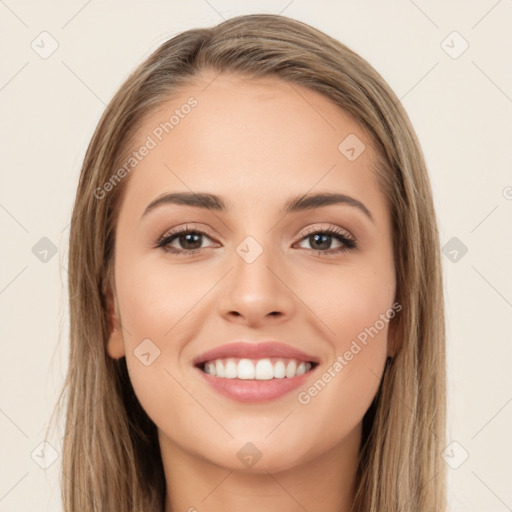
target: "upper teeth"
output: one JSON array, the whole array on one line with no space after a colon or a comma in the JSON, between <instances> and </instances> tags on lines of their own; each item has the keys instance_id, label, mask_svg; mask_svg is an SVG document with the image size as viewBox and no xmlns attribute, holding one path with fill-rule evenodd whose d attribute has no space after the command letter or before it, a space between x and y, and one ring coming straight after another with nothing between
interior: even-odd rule
<instances>
[{"instance_id":1,"label":"upper teeth","mask_svg":"<svg viewBox=\"0 0 512 512\"><path fill-rule=\"evenodd\" d=\"M253 360L244 358L240 359L228 358L230 359L219 359L212 361L208 361L204 366L204 372L222 378L230 378L264 380L269 380L273 378L289 378L301 375L310 370L312 366L310 362L299 362L293 359L265 359Z\"/></svg>"}]
</instances>

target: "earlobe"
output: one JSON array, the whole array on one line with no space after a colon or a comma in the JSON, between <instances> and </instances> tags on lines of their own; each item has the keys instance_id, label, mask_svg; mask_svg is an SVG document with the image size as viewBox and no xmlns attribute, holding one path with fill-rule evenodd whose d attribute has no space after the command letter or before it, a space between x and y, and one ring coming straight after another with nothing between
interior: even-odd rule
<instances>
[{"instance_id":1,"label":"earlobe","mask_svg":"<svg viewBox=\"0 0 512 512\"><path fill-rule=\"evenodd\" d=\"M124 343L121 332L120 328L114 328L111 332L109 338L107 342L107 351L110 356L114 359L119 359L125 355Z\"/></svg>"},{"instance_id":2,"label":"earlobe","mask_svg":"<svg viewBox=\"0 0 512 512\"><path fill-rule=\"evenodd\" d=\"M114 300L111 290L109 290L106 295L107 303L109 330L109 337L107 341L107 353L114 359L119 359L125 355L125 350L120 321L118 317L118 309Z\"/></svg>"}]
</instances>

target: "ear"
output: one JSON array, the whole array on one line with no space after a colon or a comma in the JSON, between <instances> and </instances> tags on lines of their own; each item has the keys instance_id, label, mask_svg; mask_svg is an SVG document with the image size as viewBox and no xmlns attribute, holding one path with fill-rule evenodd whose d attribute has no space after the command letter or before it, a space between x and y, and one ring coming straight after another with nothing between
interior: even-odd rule
<instances>
[{"instance_id":1,"label":"ear","mask_svg":"<svg viewBox=\"0 0 512 512\"><path fill-rule=\"evenodd\" d=\"M117 301L112 291L111 286L106 293L106 301L108 314L109 332L109 338L107 342L107 353L114 359L119 359L125 355L125 351L118 306Z\"/></svg>"}]
</instances>

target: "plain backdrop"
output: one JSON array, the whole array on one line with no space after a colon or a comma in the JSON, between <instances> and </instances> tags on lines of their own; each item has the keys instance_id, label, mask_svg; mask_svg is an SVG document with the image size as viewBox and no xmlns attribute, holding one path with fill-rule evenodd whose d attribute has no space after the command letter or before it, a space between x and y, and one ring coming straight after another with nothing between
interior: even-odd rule
<instances>
[{"instance_id":1,"label":"plain backdrop","mask_svg":"<svg viewBox=\"0 0 512 512\"><path fill-rule=\"evenodd\" d=\"M70 217L81 163L88 143L104 107L132 69L168 38L188 28L210 26L241 13L279 13L307 22L341 41L368 60L393 88L407 110L425 152L434 192L441 234L447 308L449 411L448 444L444 459L448 465L450 510L480 512L512 510L512 380L511 376L512 346L510 332L512 313L512 157L511 153L512 101L512 0L451 1L403 0L392 1L327 1L285 0L237 2L233 0L141 1L72 0L55 2L0 0L0 106L1 110L0 193L1 255L0 275L1 341L0 366L0 511L61 511L59 491L60 435L43 444L50 414L65 375L68 354L67 249ZM46 446L44 464L37 457Z\"/></svg>"}]
</instances>

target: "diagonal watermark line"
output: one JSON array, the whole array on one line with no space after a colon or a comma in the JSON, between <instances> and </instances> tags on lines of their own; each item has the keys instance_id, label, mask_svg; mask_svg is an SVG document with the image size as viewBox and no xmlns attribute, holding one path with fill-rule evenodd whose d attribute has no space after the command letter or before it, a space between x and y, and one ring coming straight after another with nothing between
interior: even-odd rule
<instances>
[{"instance_id":1,"label":"diagonal watermark line","mask_svg":"<svg viewBox=\"0 0 512 512\"><path fill-rule=\"evenodd\" d=\"M1 408L0 411L15 427L28 439L29 439L29 436L13 421Z\"/></svg>"},{"instance_id":2,"label":"diagonal watermark line","mask_svg":"<svg viewBox=\"0 0 512 512\"><path fill-rule=\"evenodd\" d=\"M231 267L211 288L191 307L189 309L164 335L165 336L187 315L194 307L196 307L199 302L222 280L234 267Z\"/></svg>"},{"instance_id":3,"label":"diagonal watermark line","mask_svg":"<svg viewBox=\"0 0 512 512\"><path fill-rule=\"evenodd\" d=\"M288 289L290 291L313 313L324 325L335 337L337 335L336 334L319 316L301 299L284 281L274 272L266 265L267 269L285 285Z\"/></svg>"},{"instance_id":4,"label":"diagonal watermark line","mask_svg":"<svg viewBox=\"0 0 512 512\"><path fill-rule=\"evenodd\" d=\"M411 408L402 398L402 397L398 396L398 398L403 405L403 406L407 408L411 414L413 414L413 410ZM436 438L438 437L435 431L433 431L429 424L422 420L420 420ZM368 368L370 372L374 375L379 382L382 380L371 368Z\"/></svg>"},{"instance_id":5,"label":"diagonal watermark line","mask_svg":"<svg viewBox=\"0 0 512 512\"><path fill-rule=\"evenodd\" d=\"M282 15L282 14L294 1L295 0L291 0L285 7L278 12L278 15Z\"/></svg>"},{"instance_id":6,"label":"diagonal watermark line","mask_svg":"<svg viewBox=\"0 0 512 512\"><path fill-rule=\"evenodd\" d=\"M64 29L78 14L82 12L82 10L93 0L88 0L70 19L60 28L63 29Z\"/></svg>"},{"instance_id":7,"label":"diagonal watermark line","mask_svg":"<svg viewBox=\"0 0 512 512\"><path fill-rule=\"evenodd\" d=\"M294 411L295 410L291 410L286 416L265 436L266 438L270 435L286 420Z\"/></svg>"},{"instance_id":8,"label":"diagonal watermark line","mask_svg":"<svg viewBox=\"0 0 512 512\"><path fill-rule=\"evenodd\" d=\"M475 272L477 272L480 276L496 293L511 307L512 307L512 305L495 287L478 271L472 264L472 268L473 268Z\"/></svg>"},{"instance_id":9,"label":"diagonal watermark line","mask_svg":"<svg viewBox=\"0 0 512 512\"><path fill-rule=\"evenodd\" d=\"M81 494L87 498L89 500L93 502L94 508L98 508L101 509L101 507L97 507L97 501L93 495L92 494L88 494L86 493L81 485L78 485L77 487ZM70 477L63 471L62 472L62 473L69 481L74 483L75 485L76 483L77 482Z\"/></svg>"},{"instance_id":10,"label":"diagonal watermark line","mask_svg":"<svg viewBox=\"0 0 512 512\"><path fill-rule=\"evenodd\" d=\"M21 274L22 273L28 268L28 265L27 265L5 286L0 290L0 294L2 294Z\"/></svg>"},{"instance_id":11,"label":"diagonal watermark line","mask_svg":"<svg viewBox=\"0 0 512 512\"><path fill-rule=\"evenodd\" d=\"M501 412L512 400L512 398L511 398L499 409L497 413L493 416L472 436L471 440L472 440L478 435L495 419Z\"/></svg>"},{"instance_id":12,"label":"diagonal watermark line","mask_svg":"<svg viewBox=\"0 0 512 512\"><path fill-rule=\"evenodd\" d=\"M499 206L499 204L495 206L491 212L484 217L480 222L480 223L475 226L470 232L471 233L472 233L488 218Z\"/></svg>"},{"instance_id":13,"label":"diagonal watermark line","mask_svg":"<svg viewBox=\"0 0 512 512\"><path fill-rule=\"evenodd\" d=\"M208 4L212 10L214 10L224 21L226 18L211 4L208 0L204 0L204 2Z\"/></svg>"},{"instance_id":14,"label":"diagonal watermark line","mask_svg":"<svg viewBox=\"0 0 512 512\"><path fill-rule=\"evenodd\" d=\"M286 489L270 472L266 471L267 474L284 490L297 504L300 508L306 512L308 512L306 508Z\"/></svg>"},{"instance_id":15,"label":"diagonal watermark line","mask_svg":"<svg viewBox=\"0 0 512 512\"><path fill-rule=\"evenodd\" d=\"M478 25L487 17L490 12L494 10L497 5L501 3L502 0L498 0L480 19L471 27L471 31L472 30Z\"/></svg>"},{"instance_id":16,"label":"diagonal watermark line","mask_svg":"<svg viewBox=\"0 0 512 512\"><path fill-rule=\"evenodd\" d=\"M334 130L335 130L334 126L312 105L299 91L291 82L288 82L288 85L306 102L323 120Z\"/></svg>"},{"instance_id":17,"label":"diagonal watermark line","mask_svg":"<svg viewBox=\"0 0 512 512\"><path fill-rule=\"evenodd\" d=\"M3 495L0 499L1 502L17 485L30 473L28 472L27 472Z\"/></svg>"},{"instance_id":18,"label":"diagonal watermark line","mask_svg":"<svg viewBox=\"0 0 512 512\"><path fill-rule=\"evenodd\" d=\"M129 336L131 336L131 335L130 331L126 328L120 318L119 320L119 324L120 326L122 331L127 332L125 333ZM108 315L108 312L107 313Z\"/></svg>"},{"instance_id":19,"label":"diagonal watermark line","mask_svg":"<svg viewBox=\"0 0 512 512\"><path fill-rule=\"evenodd\" d=\"M403 96L398 99L401 101L414 89L434 70L440 62L438 61L409 89Z\"/></svg>"},{"instance_id":20,"label":"diagonal watermark line","mask_svg":"<svg viewBox=\"0 0 512 512\"><path fill-rule=\"evenodd\" d=\"M431 478L422 488L417 490L411 498L406 502L405 507L408 507L399 509L404 512L408 511L409 510L414 510L414 504L418 498L420 494L427 486L431 484L432 481L438 476L439 472L436 472ZM399 504L397 499L395 497L395 503ZM411 508L407 508L412 504L413 505Z\"/></svg>"},{"instance_id":21,"label":"diagonal watermark line","mask_svg":"<svg viewBox=\"0 0 512 512\"><path fill-rule=\"evenodd\" d=\"M433 21L431 17L426 14L413 0L409 0L425 17L437 28L439 28L439 26Z\"/></svg>"},{"instance_id":22,"label":"diagonal watermark line","mask_svg":"<svg viewBox=\"0 0 512 512\"><path fill-rule=\"evenodd\" d=\"M512 508L507 505L496 493L496 492L489 487L473 470L472 472L479 481L496 497L509 511L512 511Z\"/></svg>"},{"instance_id":23,"label":"diagonal watermark line","mask_svg":"<svg viewBox=\"0 0 512 512\"><path fill-rule=\"evenodd\" d=\"M496 82L487 75L474 61L471 61L474 66L494 85L511 103L512 101L512 99L498 86Z\"/></svg>"},{"instance_id":24,"label":"diagonal watermark line","mask_svg":"<svg viewBox=\"0 0 512 512\"><path fill-rule=\"evenodd\" d=\"M60 232L61 233L67 229L71 224L71 222L67 224Z\"/></svg>"},{"instance_id":25,"label":"diagonal watermark line","mask_svg":"<svg viewBox=\"0 0 512 512\"><path fill-rule=\"evenodd\" d=\"M398 398L402 403L409 411L412 415L413 413L413 411L412 410L400 396ZM437 438L437 434L431 429L430 425L421 420L421 421L428 429L431 433L433 435Z\"/></svg>"},{"instance_id":26,"label":"diagonal watermark line","mask_svg":"<svg viewBox=\"0 0 512 512\"><path fill-rule=\"evenodd\" d=\"M231 470L215 487L202 499L202 503L203 502L219 487L233 472L233 470Z\"/></svg>"},{"instance_id":27,"label":"diagonal watermark line","mask_svg":"<svg viewBox=\"0 0 512 512\"><path fill-rule=\"evenodd\" d=\"M96 407L101 404L105 397L105 395L100 396L93 405L90 411L88 412L81 418L72 426L67 427L67 432L66 430L64 434L60 439L60 441L62 441L74 430L81 424L85 423L88 419L88 418Z\"/></svg>"},{"instance_id":28,"label":"diagonal watermark line","mask_svg":"<svg viewBox=\"0 0 512 512\"><path fill-rule=\"evenodd\" d=\"M231 438L235 437L207 410L205 406L198 401L176 378L165 368L164 367L164 371L183 389L201 408L220 426Z\"/></svg>"},{"instance_id":29,"label":"diagonal watermark line","mask_svg":"<svg viewBox=\"0 0 512 512\"><path fill-rule=\"evenodd\" d=\"M214 77L210 82L208 82L206 86L202 89L201 88L201 92L204 92L213 82L215 80L222 74L222 71L221 71L216 75Z\"/></svg>"},{"instance_id":30,"label":"diagonal watermark line","mask_svg":"<svg viewBox=\"0 0 512 512\"><path fill-rule=\"evenodd\" d=\"M105 106L107 106L105 102L77 75L65 62L61 60L62 64L82 83L101 103Z\"/></svg>"},{"instance_id":31,"label":"diagonal watermark line","mask_svg":"<svg viewBox=\"0 0 512 512\"><path fill-rule=\"evenodd\" d=\"M0 0L0 4L1 3L18 19L26 28L30 28L29 27L14 11L6 4L4 0Z\"/></svg>"},{"instance_id":32,"label":"diagonal watermark line","mask_svg":"<svg viewBox=\"0 0 512 512\"><path fill-rule=\"evenodd\" d=\"M0 206L7 214L11 216L12 219L16 221L19 226L28 234L29 232L9 211L1 204L0 205Z\"/></svg>"},{"instance_id":33,"label":"diagonal watermark line","mask_svg":"<svg viewBox=\"0 0 512 512\"><path fill-rule=\"evenodd\" d=\"M9 79L1 88L0 86L0 92L19 74L29 63L28 61Z\"/></svg>"}]
</instances>

